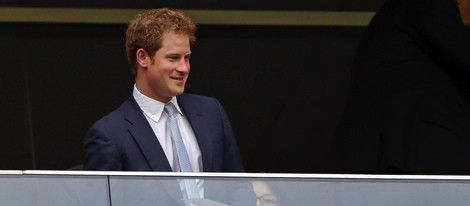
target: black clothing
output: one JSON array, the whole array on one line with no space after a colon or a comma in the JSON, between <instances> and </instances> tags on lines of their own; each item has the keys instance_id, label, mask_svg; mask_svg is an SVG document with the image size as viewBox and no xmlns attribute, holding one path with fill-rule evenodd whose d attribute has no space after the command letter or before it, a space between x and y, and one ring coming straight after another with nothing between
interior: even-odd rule
<instances>
[{"instance_id":1,"label":"black clothing","mask_svg":"<svg viewBox=\"0 0 470 206\"><path fill-rule=\"evenodd\" d=\"M463 24L455 0L389 0L376 14L370 23L360 43L352 72L351 86L347 104L331 148L332 173L349 173L440 174L463 174L470 175L470 98L469 94L470 76L470 32Z\"/></svg>"}]
</instances>

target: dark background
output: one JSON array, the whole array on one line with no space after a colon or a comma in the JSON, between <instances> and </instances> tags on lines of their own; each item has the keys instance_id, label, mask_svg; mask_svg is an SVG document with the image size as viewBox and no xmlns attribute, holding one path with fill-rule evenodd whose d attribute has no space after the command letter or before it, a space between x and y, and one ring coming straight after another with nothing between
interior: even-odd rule
<instances>
[{"instance_id":1,"label":"dark background","mask_svg":"<svg viewBox=\"0 0 470 206\"><path fill-rule=\"evenodd\" d=\"M329 144L344 106L349 82L349 75L356 47L365 27L289 26L198 25L197 41L192 50L191 65L192 70L186 91L218 98L224 106L232 122L241 150L246 170L250 172L321 173L328 171L326 165ZM28 169L63 170L82 163L82 140L87 129L98 119L116 108L130 96L133 85L133 76L129 70L125 55L124 36L126 25L113 24L2 23L0 25L0 113L0 170ZM0 3L0 7L37 7L102 8L151 8L165 6L177 9L296 10L321 11L375 11L383 1L364 0L350 1L343 0L301 1L213 1L172 1L166 4L149 1L62 1L44 0L40 2L7 0Z\"/></svg>"}]
</instances>

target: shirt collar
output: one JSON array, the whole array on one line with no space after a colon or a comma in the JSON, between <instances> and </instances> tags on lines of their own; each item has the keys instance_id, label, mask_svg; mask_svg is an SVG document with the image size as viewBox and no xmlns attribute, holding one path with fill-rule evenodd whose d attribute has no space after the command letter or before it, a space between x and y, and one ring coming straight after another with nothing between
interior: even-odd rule
<instances>
[{"instance_id":1,"label":"shirt collar","mask_svg":"<svg viewBox=\"0 0 470 206\"><path fill-rule=\"evenodd\" d=\"M134 84L133 96L135 99L137 103L142 110L144 114L156 122L158 122L161 118L164 109L165 103L159 101L146 96L139 91ZM180 115L183 115L182 111L179 106L177 102L177 98L173 97L169 102L173 103L177 110Z\"/></svg>"}]
</instances>

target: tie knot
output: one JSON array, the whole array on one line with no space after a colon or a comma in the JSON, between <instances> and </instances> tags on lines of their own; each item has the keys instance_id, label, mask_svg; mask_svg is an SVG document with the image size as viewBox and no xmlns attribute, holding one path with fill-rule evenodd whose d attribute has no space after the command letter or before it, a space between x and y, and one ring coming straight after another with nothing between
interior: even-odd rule
<instances>
[{"instance_id":1,"label":"tie knot","mask_svg":"<svg viewBox=\"0 0 470 206\"><path fill-rule=\"evenodd\" d=\"M174 116L175 110L176 110L175 106L171 103L169 103L164 106L164 110L167 114L168 116L173 118Z\"/></svg>"}]
</instances>

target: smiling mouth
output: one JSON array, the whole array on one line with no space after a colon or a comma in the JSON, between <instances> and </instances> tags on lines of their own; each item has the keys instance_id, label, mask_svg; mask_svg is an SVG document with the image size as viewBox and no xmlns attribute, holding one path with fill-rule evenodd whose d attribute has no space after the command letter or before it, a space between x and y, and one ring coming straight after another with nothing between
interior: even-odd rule
<instances>
[{"instance_id":1,"label":"smiling mouth","mask_svg":"<svg viewBox=\"0 0 470 206\"><path fill-rule=\"evenodd\" d=\"M169 77L172 79L176 80L180 80L180 81L184 80L184 77Z\"/></svg>"}]
</instances>

